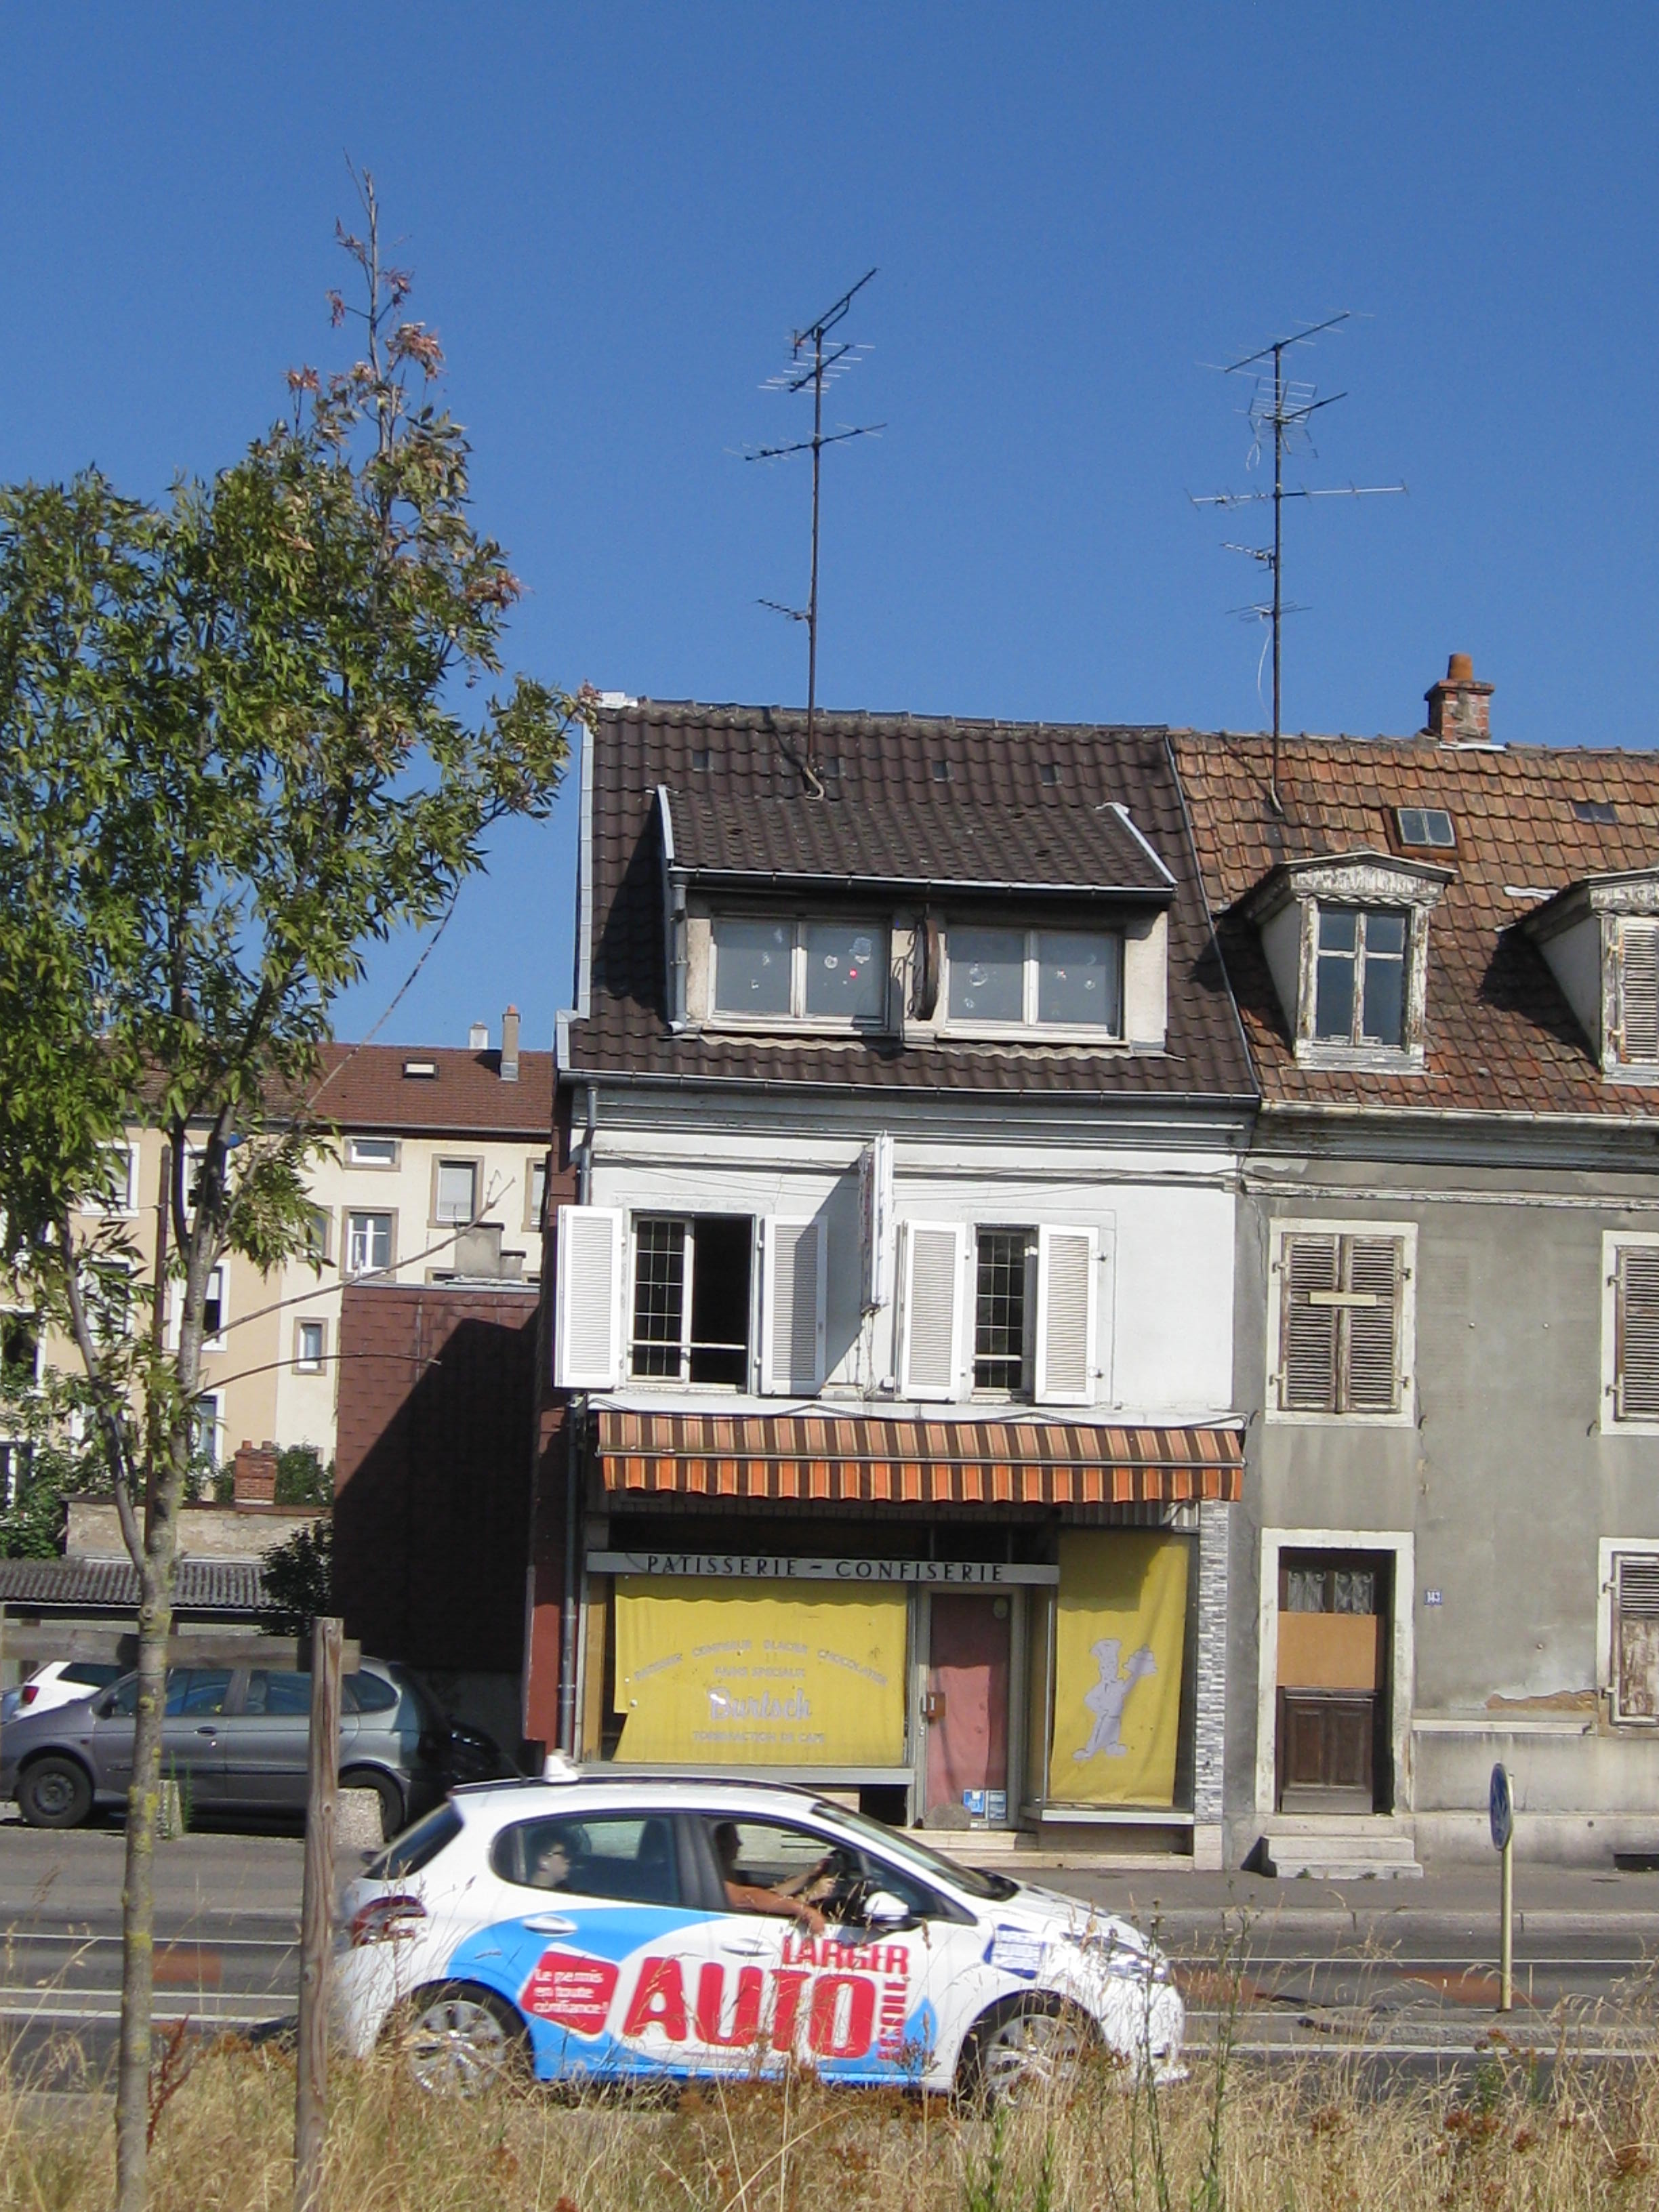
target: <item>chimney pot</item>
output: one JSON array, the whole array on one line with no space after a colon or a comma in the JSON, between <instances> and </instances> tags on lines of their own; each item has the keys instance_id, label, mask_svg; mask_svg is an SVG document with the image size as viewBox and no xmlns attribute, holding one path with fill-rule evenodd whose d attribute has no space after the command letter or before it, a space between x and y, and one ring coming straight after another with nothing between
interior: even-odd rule
<instances>
[{"instance_id":1,"label":"chimney pot","mask_svg":"<svg viewBox=\"0 0 1659 2212\"><path fill-rule=\"evenodd\" d=\"M520 1017L516 1006L509 1005L503 1017L500 1073L501 1080L517 1082L520 1073Z\"/></svg>"},{"instance_id":2,"label":"chimney pot","mask_svg":"<svg viewBox=\"0 0 1659 2212\"><path fill-rule=\"evenodd\" d=\"M469 1048L476 1052L488 1049L489 1035L488 1024L483 1023L475 1023L471 1025L469 1032Z\"/></svg>"},{"instance_id":3,"label":"chimney pot","mask_svg":"<svg viewBox=\"0 0 1659 2212\"><path fill-rule=\"evenodd\" d=\"M245 1439L233 1460L233 1501L237 1507L275 1504L278 1455L276 1444L269 1441L258 1448Z\"/></svg>"},{"instance_id":4,"label":"chimney pot","mask_svg":"<svg viewBox=\"0 0 1659 2212\"><path fill-rule=\"evenodd\" d=\"M1429 712L1426 735L1445 744L1491 744L1490 702L1495 686L1474 678L1472 656L1456 652L1449 655L1447 676L1425 693Z\"/></svg>"}]
</instances>

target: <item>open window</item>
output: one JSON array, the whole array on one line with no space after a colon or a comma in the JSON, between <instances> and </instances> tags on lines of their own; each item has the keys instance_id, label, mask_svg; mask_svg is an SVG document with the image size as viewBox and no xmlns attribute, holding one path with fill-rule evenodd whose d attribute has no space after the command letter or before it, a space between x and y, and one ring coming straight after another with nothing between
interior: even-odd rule
<instances>
[{"instance_id":1,"label":"open window","mask_svg":"<svg viewBox=\"0 0 1659 2212\"><path fill-rule=\"evenodd\" d=\"M755 1232L751 1216L635 1216L633 1226L633 1266L629 1371L635 1379L745 1389L750 1380L752 1272Z\"/></svg>"}]
</instances>

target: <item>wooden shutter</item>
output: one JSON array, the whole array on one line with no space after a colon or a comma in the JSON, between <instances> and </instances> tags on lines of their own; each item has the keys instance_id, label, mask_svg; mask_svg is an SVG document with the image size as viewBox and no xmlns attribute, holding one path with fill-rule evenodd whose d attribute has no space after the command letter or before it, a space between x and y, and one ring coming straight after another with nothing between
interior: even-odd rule
<instances>
[{"instance_id":1,"label":"wooden shutter","mask_svg":"<svg viewBox=\"0 0 1659 2212\"><path fill-rule=\"evenodd\" d=\"M1281 1256L1279 1405L1285 1411L1337 1412L1338 1308L1333 1301L1340 1288L1340 1240L1336 1236L1291 1235L1284 1238ZM1314 1304L1315 1293L1326 1296Z\"/></svg>"},{"instance_id":2,"label":"wooden shutter","mask_svg":"<svg viewBox=\"0 0 1659 2212\"><path fill-rule=\"evenodd\" d=\"M1659 1060L1659 923L1647 920L1624 920L1620 925L1620 1060L1629 1063L1653 1063Z\"/></svg>"},{"instance_id":3,"label":"wooden shutter","mask_svg":"<svg viewBox=\"0 0 1659 2212\"><path fill-rule=\"evenodd\" d=\"M1339 1309L1346 1340L1346 1358L1340 1410L1357 1413L1387 1413L1397 1411L1400 1404L1399 1322L1402 1267L1401 1246L1398 1239L1355 1237L1343 1239L1347 1304Z\"/></svg>"},{"instance_id":4,"label":"wooden shutter","mask_svg":"<svg viewBox=\"0 0 1659 2212\"><path fill-rule=\"evenodd\" d=\"M1616 1721L1659 1722L1659 1556L1650 1554L1616 1554L1614 1558L1613 1686Z\"/></svg>"},{"instance_id":5,"label":"wooden shutter","mask_svg":"<svg viewBox=\"0 0 1659 2212\"><path fill-rule=\"evenodd\" d=\"M1615 1366L1617 1418L1623 1419L1659 1419L1659 1248L1632 1245L1619 1249L1615 1293Z\"/></svg>"},{"instance_id":6,"label":"wooden shutter","mask_svg":"<svg viewBox=\"0 0 1659 2212\"><path fill-rule=\"evenodd\" d=\"M823 1383L827 1259L824 1224L821 1219L769 1216L763 1220L762 1390L773 1395L815 1395Z\"/></svg>"},{"instance_id":7,"label":"wooden shutter","mask_svg":"<svg viewBox=\"0 0 1659 2212\"><path fill-rule=\"evenodd\" d=\"M1080 1405L1092 1403L1096 1394L1097 1235L1093 1230L1042 1226L1037 1231L1037 1273L1034 1395L1041 1402Z\"/></svg>"},{"instance_id":8,"label":"wooden shutter","mask_svg":"<svg viewBox=\"0 0 1659 2212\"><path fill-rule=\"evenodd\" d=\"M556 1209L555 1387L566 1389L610 1389L621 1380L623 1217L617 1210L562 1205Z\"/></svg>"},{"instance_id":9,"label":"wooden shutter","mask_svg":"<svg viewBox=\"0 0 1659 2212\"><path fill-rule=\"evenodd\" d=\"M902 1224L902 1319L900 1388L902 1397L915 1400L949 1400L959 1395L965 1303L963 1290L967 1231L963 1224L910 1221Z\"/></svg>"}]
</instances>

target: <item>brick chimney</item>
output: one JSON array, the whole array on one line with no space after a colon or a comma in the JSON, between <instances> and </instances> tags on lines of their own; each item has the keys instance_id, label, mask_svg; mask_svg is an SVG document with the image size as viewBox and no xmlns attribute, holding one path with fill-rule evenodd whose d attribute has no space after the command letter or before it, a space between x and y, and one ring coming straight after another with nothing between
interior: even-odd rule
<instances>
[{"instance_id":1,"label":"brick chimney","mask_svg":"<svg viewBox=\"0 0 1659 2212\"><path fill-rule=\"evenodd\" d=\"M1446 744L1491 743L1490 702L1495 686L1474 678L1471 656L1455 652L1449 656L1446 678L1434 684L1425 695L1429 711L1426 735Z\"/></svg>"},{"instance_id":2,"label":"brick chimney","mask_svg":"<svg viewBox=\"0 0 1659 2212\"><path fill-rule=\"evenodd\" d=\"M503 1017L500 1075L502 1081L517 1082L520 1075L520 1016L516 1006L509 1006Z\"/></svg>"},{"instance_id":3,"label":"brick chimney","mask_svg":"<svg viewBox=\"0 0 1659 2212\"><path fill-rule=\"evenodd\" d=\"M278 1451L275 1443L268 1440L257 1449L249 1440L243 1440L233 1460L233 1496L235 1507L273 1505L276 1501Z\"/></svg>"}]
</instances>

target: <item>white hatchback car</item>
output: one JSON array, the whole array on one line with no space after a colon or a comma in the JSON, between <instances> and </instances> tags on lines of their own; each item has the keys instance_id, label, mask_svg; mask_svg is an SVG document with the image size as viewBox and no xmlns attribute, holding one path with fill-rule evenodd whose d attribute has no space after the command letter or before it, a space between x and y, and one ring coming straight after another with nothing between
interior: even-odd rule
<instances>
[{"instance_id":1,"label":"white hatchback car","mask_svg":"<svg viewBox=\"0 0 1659 2212\"><path fill-rule=\"evenodd\" d=\"M952 1863L904 1834L799 1790L760 1784L590 1778L465 1787L380 1854L346 1893L333 1984L337 2028L356 2056L395 2034L424 2087L466 2094L514 2066L550 2081L611 2081L781 2071L792 2060L830 2080L997 2094L1065 2065L1094 2041L1164 2080L1178 2075L1185 2012L1165 1958L1133 1926L1079 1900Z\"/></svg>"}]
</instances>

